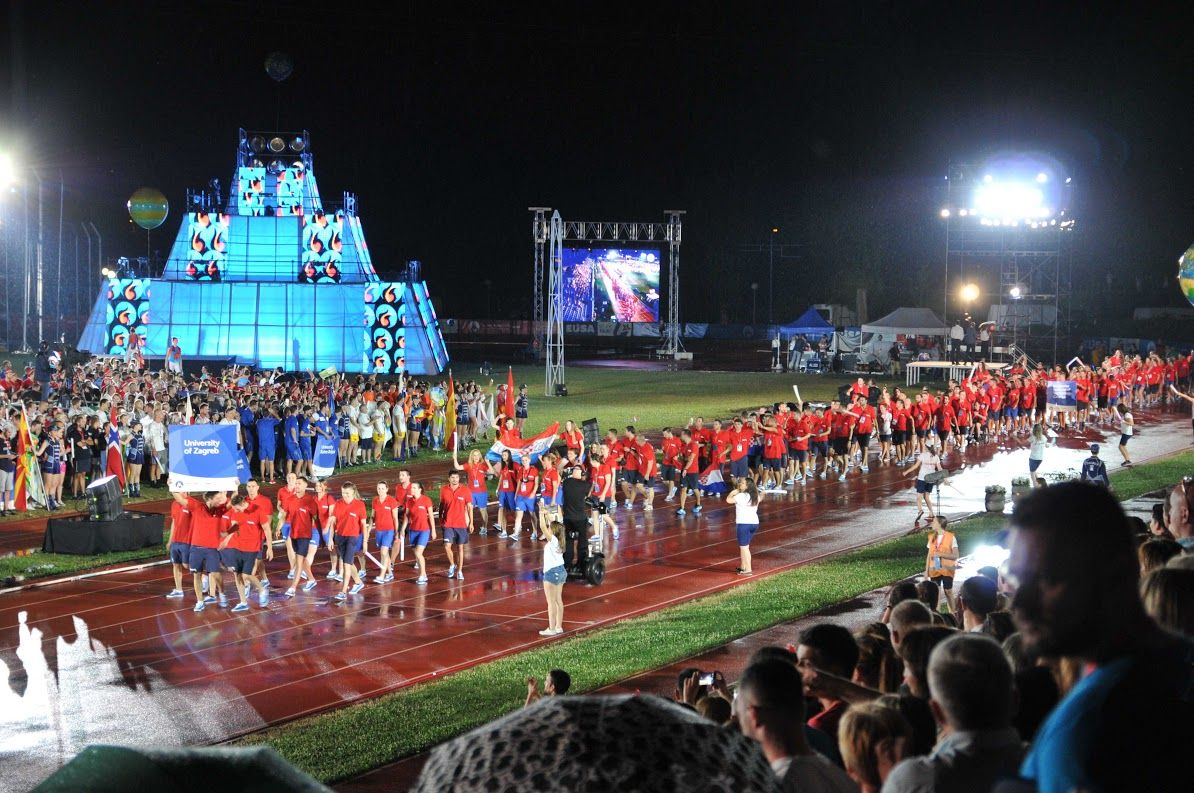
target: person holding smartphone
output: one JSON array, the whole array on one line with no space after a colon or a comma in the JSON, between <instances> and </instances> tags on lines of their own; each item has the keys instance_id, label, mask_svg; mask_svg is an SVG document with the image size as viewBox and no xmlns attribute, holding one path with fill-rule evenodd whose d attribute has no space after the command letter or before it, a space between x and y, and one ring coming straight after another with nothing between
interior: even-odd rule
<instances>
[{"instance_id":1,"label":"person holding smartphone","mask_svg":"<svg viewBox=\"0 0 1194 793\"><path fill-rule=\"evenodd\" d=\"M759 526L758 507L760 495L755 482L747 477L740 477L735 480L735 488L727 496L726 502L735 506L735 519L740 558L740 564L736 571L737 575L751 575L753 571L750 547L750 543Z\"/></svg>"}]
</instances>

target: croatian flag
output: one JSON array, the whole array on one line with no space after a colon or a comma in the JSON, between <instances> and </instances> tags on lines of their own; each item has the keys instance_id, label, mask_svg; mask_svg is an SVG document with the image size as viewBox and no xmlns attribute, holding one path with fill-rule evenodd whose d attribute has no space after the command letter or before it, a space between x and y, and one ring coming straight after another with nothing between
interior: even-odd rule
<instances>
[{"instance_id":1,"label":"croatian flag","mask_svg":"<svg viewBox=\"0 0 1194 793\"><path fill-rule=\"evenodd\" d=\"M542 455L550 449L556 439L559 425L556 421L541 433L531 438L514 438L501 433L486 455L486 459L492 462L500 462L502 450L509 449L512 457L516 462L524 451L528 452L532 463L537 463Z\"/></svg>"},{"instance_id":2,"label":"croatian flag","mask_svg":"<svg viewBox=\"0 0 1194 793\"><path fill-rule=\"evenodd\" d=\"M702 492L708 494L721 494L726 492L728 488L722 475L720 465L715 462L709 465L700 475L698 479Z\"/></svg>"},{"instance_id":3,"label":"croatian flag","mask_svg":"<svg viewBox=\"0 0 1194 793\"><path fill-rule=\"evenodd\" d=\"M115 408L113 405L110 414L110 421L108 431L108 439L106 457L106 473L116 477L122 488L126 483L126 477Z\"/></svg>"}]
</instances>

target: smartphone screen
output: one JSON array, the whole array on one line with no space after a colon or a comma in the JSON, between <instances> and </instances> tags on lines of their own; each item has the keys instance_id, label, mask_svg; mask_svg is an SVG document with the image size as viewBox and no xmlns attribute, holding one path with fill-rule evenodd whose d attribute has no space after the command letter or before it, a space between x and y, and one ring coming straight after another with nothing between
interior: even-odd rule
<instances>
[{"instance_id":1,"label":"smartphone screen","mask_svg":"<svg viewBox=\"0 0 1194 793\"><path fill-rule=\"evenodd\" d=\"M714 680L714 674L711 672L707 673L702 673L698 680L699 685L704 686L709 686L713 684Z\"/></svg>"}]
</instances>

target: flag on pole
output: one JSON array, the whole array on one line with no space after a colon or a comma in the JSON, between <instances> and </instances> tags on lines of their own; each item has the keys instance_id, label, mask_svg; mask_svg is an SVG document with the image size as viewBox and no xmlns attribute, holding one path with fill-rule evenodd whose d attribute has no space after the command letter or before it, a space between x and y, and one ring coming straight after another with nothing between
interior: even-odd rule
<instances>
[{"instance_id":1,"label":"flag on pole","mask_svg":"<svg viewBox=\"0 0 1194 793\"><path fill-rule=\"evenodd\" d=\"M698 479L700 487L703 493L708 494L718 494L725 493L728 489L721 471L720 463L712 462L700 475Z\"/></svg>"},{"instance_id":2,"label":"flag on pole","mask_svg":"<svg viewBox=\"0 0 1194 793\"><path fill-rule=\"evenodd\" d=\"M106 457L106 473L116 477L123 489L126 483L126 476L115 407L113 406L110 412L110 421L108 431L108 439Z\"/></svg>"},{"instance_id":3,"label":"flag on pole","mask_svg":"<svg viewBox=\"0 0 1194 793\"><path fill-rule=\"evenodd\" d=\"M504 402L502 408L504 415L508 418L513 418L515 413L515 384L511 366L508 371L507 387Z\"/></svg>"},{"instance_id":4,"label":"flag on pole","mask_svg":"<svg viewBox=\"0 0 1194 793\"><path fill-rule=\"evenodd\" d=\"M193 411L192 406L191 397L188 393L185 414L185 424L189 425L193 424Z\"/></svg>"},{"instance_id":5,"label":"flag on pole","mask_svg":"<svg viewBox=\"0 0 1194 793\"><path fill-rule=\"evenodd\" d=\"M456 448L453 440L457 425L457 402L454 387L454 381L450 370L449 372L448 392L444 410L445 417L444 430L445 445L451 445Z\"/></svg>"},{"instance_id":6,"label":"flag on pole","mask_svg":"<svg viewBox=\"0 0 1194 793\"><path fill-rule=\"evenodd\" d=\"M14 493L14 503L17 510L26 511L32 505L45 505L46 502L40 469L37 463L36 453L24 407L22 408L17 440L17 464Z\"/></svg>"},{"instance_id":7,"label":"flag on pole","mask_svg":"<svg viewBox=\"0 0 1194 793\"><path fill-rule=\"evenodd\" d=\"M516 462L524 451L528 453L532 463L538 462L539 458L550 449L557 437L559 423L555 422L541 433L531 438L521 438L514 429L511 434L499 432L498 437L486 455L486 459L494 463L501 459L501 451L508 449Z\"/></svg>"}]
</instances>

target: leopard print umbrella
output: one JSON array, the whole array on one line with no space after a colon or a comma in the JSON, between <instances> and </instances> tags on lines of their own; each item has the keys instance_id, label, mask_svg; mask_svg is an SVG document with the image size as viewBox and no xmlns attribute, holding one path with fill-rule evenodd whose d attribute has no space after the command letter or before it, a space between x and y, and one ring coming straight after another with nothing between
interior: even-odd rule
<instances>
[{"instance_id":1,"label":"leopard print umbrella","mask_svg":"<svg viewBox=\"0 0 1194 793\"><path fill-rule=\"evenodd\" d=\"M778 790L775 776L756 743L733 729L723 728L685 708L655 696L620 695L616 696L546 697L531 707L508 715L435 748L413 791L427 793L450 790L454 793L479 792L591 793L613 791L769 792Z\"/></svg>"}]
</instances>

